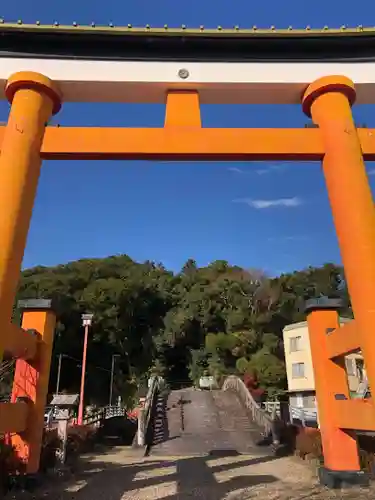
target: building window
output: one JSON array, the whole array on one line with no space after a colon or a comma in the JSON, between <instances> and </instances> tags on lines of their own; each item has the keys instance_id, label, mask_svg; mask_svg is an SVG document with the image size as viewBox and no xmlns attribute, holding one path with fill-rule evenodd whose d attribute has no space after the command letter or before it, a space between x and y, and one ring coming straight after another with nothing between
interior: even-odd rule
<instances>
[{"instance_id":1,"label":"building window","mask_svg":"<svg viewBox=\"0 0 375 500\"><path fill-rule=\"evenodd\" d=\"M294 352L302 350L301 349L301 342L302 338L301 336L297 336L295 337L291 337L290 340L290 352Z\"/></svg>"},{"instance_id":2,"label":"building window","mask_svg":"<svg viewBox=\"0 0 375 500\"><path fill-rule=\"evenodd\" d=\"M356 375L361 383L363 381L366 379L366 374L364 364L364 360L362 359L357 359L356 362Z\"/></svg>"},{"instance_id":3,"label":"building window","mask_svg":"<svg viewBox=\"0 0 375 500\"><path fill-rule=\"evenodd\" d=\"M292 364L292 377L295 378L304 378L305 374L305 364L303 363L296 363Z\"/></svg>"},{"instance_id":4,"label":"building window","mask_svg":"<svg viewBox=\"0 0 375 500\"><path fill-rule=\"evenodd\" d=\"M356 364L355 359L351 358L345 358L346 371L348 376L355 376L356 374Z\"/></svg>"},{"instance_id":5,"label":"building window","mask_svg":"<svg viewBox=\"0 0 375 500\"><path fill-rule=\"evenodd\" d=\"M302 394L298 393L295 394L290 396L290 405L294 407L303 408L304 404L304 399Z\"/></svg>"}]
</instances>

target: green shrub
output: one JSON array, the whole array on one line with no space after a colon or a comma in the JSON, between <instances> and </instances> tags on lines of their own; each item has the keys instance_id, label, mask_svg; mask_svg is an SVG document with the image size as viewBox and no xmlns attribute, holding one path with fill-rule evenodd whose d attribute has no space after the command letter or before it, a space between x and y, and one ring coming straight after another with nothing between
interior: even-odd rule
<instances>
[{"instance_id":1,"label":"green shrub","mask_svg":"<svg viewBox=\"0 0 375 500\"><path fill-rule=\"evenodd\" d=\"M375 474L375 437L363 435L358 437L358 439L360 450L360 456L361 468L374 476Z\"/></svg>"},{"instance_id":2,"label":"green shrub","mask_svg":"<svg viewBox=\"0 0 375 500\"><path fill-rule=\"evenodd\" d=\"M23 465L19 460L16 455L13 448L5 442L4 437L0 435L0 499L3 493L9 488L9 481L10 475L18 474L23 472ZM72 458L80 454L91 450L96 437L96 428L89 426L76 426L68 428L67 453L67 459ZM56 429L50 429L43 432L41 453L40 460L40 472L44 473L56 466L56 452L60 447L61 443Z\"/></svg>"},{"instance_id":3,"label":"green shrub","mask_svg":"<svg viewBox=\"0 0 375 500\"><path fill-rule=\"evenodd\" d=\"M17 457L12 446L8 445L5 441L3 436L0 436L0 497L6 491L9 485L8 481L9 475L21 471L22 465L17 458Z\"/></svg>"},{"instance_id":4,"label":"green shrub","mask_svg":"<svg viewBox=\"0 0 375 500\"><path fill-rule=\"evenodd\" d=\"M307 455L312 458L316 458L323 462L323 454L321 436L319 429L307 428L300 428L296 437L295 450L296 454L302 458L306 458ZM359 446L359 452L361 469L366 471L374 475L375 470L375 438L371 436L359 436L358 442Z\"/></svg>"},{"instance_id":5,"label":"green shrub","mask_svg":"<svg viewBox=\"0 0 375 500\"><path fill-rule=\"evenodd\" d=\"M68 428L68 433L66 455L68 460L73 458L80 454L91 450L96 436L96 428L89 426L74 426ZM41 455L40 469L43 473L52 468L56 465L56 451L60 448L61 443L57 433L57 429L53 429L44 431Z\"/></svg>"},{"instance_id":6,"label":"green shrub","mask_svg":"<svg viewBox=\"0 0 375 500\"><path fill-rule=\"evenodd\" d=\"M45 429L43 433L42 442L41 454L40 459L40 471L45 472L55 467L56 463L56 452L60 447L60 440L57 433L57 429Z\"/></svg>"},{"instance_id":7,"label":"green shrub","mask_svg":"<svg viewBox=\"0 0 375 500\"><path fill-rule=\"evenodd\" d=\"M242 374L246 372L249 365L249 361L244 357L240 357L242 358L237 359L236 364L236 369Z\"/></svg>"},{"instance_id":8,"label":"green shrub","mask_svg":"<svg viewBox=\"0 0 375 500\"><path fill-rule=\"evenodd\" d=\"M95 441L96 436L97 432L95 427L83 425L79 426L70 427L68 431L67 450L67 456L68 458L90 451Z\"/></svg>"}]
</instances>

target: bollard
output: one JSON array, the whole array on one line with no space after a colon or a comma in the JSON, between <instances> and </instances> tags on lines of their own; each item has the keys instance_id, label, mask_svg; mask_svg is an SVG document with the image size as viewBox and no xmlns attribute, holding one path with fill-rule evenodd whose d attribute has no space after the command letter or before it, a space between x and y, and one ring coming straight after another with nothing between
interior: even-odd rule
<instances>
[{"instance_id":1,"label":"bollard","mask_svg":"<svg viewBox=\"0 0 375 500\"><path fill-rule=\"evenodd\" d=\"M139 408L138 411L138 429L137 438L138 446L142 447L145 446L145 417L145 409L143 408Z\"/></svg>"}]
</instances>

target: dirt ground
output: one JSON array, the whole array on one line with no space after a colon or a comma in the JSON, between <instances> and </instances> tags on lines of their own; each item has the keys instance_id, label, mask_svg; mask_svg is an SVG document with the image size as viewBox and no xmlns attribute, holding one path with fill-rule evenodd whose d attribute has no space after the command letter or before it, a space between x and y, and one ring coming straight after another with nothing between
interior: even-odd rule
<instances>
[{"instance_id":1,"label":"dirt ground","mask_svg":"<svg viewBox=\"0 0 375 500\"><path fill-rule=\"evenodd\" d=\"M118 447L98 454L84 456L73 474L69 478L51 479L39 490L33 493L17 492L6 496L7 500L87 500L152 500L156 499L175 500L184 500L195 498L203 500L245 500L249 499L272 500L326 500L330 499L367 500L375 497L375 488L332 491L323 488L318 485L314 468L295 457L274 458L224 453L220 455L187 457L145 457L127 447Z\"/></svg>"}]
</instances>

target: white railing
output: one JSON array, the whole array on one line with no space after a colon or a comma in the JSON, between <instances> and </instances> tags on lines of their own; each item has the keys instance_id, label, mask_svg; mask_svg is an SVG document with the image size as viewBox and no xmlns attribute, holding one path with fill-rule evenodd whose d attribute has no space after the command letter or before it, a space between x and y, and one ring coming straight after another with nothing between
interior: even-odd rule
<instances>
[{"instance_id":1,"label":"white railing","mask_svg":"<svg viewBox=\"0 0 375 500\"><path fill-rule=\"evenodd\" d=\"M126 410L124 407L118 406L111 406L113 405L105 407L104 412L104 419L106 419L116 417L121 417L126 415Z\"/></svg>"},{"instance_id":2,"label":"white railing","mask_svg":"<svg viewBox=\"0 0 375 500\"><path fill-rule=\"evenodd\" d=\"M318 423L318 418L317 409L315 408L301 408L290 406L289 407L290 419L292 423L296 420L299 420L303 426L306 426L306 423L309 422Z\"/></svg>"},{"instance_id":3,"label":"white railing","mask_svg":"<svg viewBox=\"0 0 375 500\"><path fill-rule=\"evenodd\" d=\"M233 376L229 376L225 379L222 390L230 390L237 393L245 407L249 410L252 419L259 427L263 428L266 435L272 434L274 442L278 440L276 429L276 422L280 423L281 413L281 406L280 402L267 402L260 404L256 402L244 383L239 377ZM313 423L318 423L317 408L300 408L289 405L289 416L291 424L297 420L304 426Z\"/></svg>"},{"instance_id":4,"label":"white railing","mask_svg":"<svg viewBox=\"0 0 375 500\"><path fill-rule=\"evenodd\" d=\"M249 410L252 419L260 428L264 429L264 433L267 435L274 433L274 418L264 410L255 400L242 380L236 376L228 376L225 380L221 390L236 392L244 405Z\"/></svg>"},{"instance_id":5,"label":"white railing","mask_svg":"<svg viewBox=\"0 0 375 500\"><path fill-rule=\"evenodd\" d=\"M115 417L122 417L126 415L126 409L122 407L118 406L109 406L109 405L98 409L94 411L90 414L85 416L83 420L84 425L93 425L98 424L99 426L101 422L107 419Z\"/></svg>"},{"instance_id":6,"label":"white railing","mask_svg":"<svg viewBox=\"0 0 375 500\"><path fill-rule=\"evenodd\" d=\"M162 386L162 379L159 377L152 377L149 382L149 387L145 403L144 408L140 408L138 412L138 425L137 438L138 446L145 446L147 443L147 434L151 419L153 405L159 389L159 385Z\"/></svg>"},{"instance_id":7,"label":"white railing","mask_svg":"<svg viewBox=\"0 0 375 500\"><path fill-rule=\"evenodd\" d=\"M311 422L315 423L318 422L317 412L317 408L302 408L288 405L290 422L292 423L296 420L300 421L303 426L305 426L307 422ZM263 408L267 413L281 417L281 402L272 402L268 401L261 404Z\"/></svg>"},{"instance_id":8,"label":"white railing","mask_svg":"<svg viewBox=\"0 0 375 500\"><path fill-rule=\"evenodd\" d=\"M274 415L274 414L279 417L280 417L281 413L281 407L280 402L276 401L267 401L262 403L262 408L268 413L272 415Z\"/></svg>"}]
</instances>

